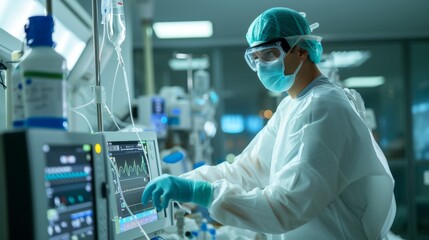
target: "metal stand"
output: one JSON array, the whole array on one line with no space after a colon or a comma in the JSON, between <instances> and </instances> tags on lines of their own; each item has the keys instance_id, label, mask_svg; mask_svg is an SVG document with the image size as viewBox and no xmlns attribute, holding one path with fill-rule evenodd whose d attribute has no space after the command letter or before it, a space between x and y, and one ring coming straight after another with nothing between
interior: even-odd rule
<instances>
[{"instance_id":1,"label":"metal stand","mask_svg":"<svg viewBox=\"0 0 429 240\"><path fill-rule=\"evenodd\" d=\"M100 73L99 49L99 45L98 26L98 18L97 11L98 7L97 4L97 0L92 0L92 7L93 29L93 38L94 52L95 70L95 74L96 86L95 91L98 91L101 86ZM96 104L97 110L97 114L98 132L103 132L103 124L102 109L102 105L101 103L97 101Z\"/></svg>"}]
</instances>

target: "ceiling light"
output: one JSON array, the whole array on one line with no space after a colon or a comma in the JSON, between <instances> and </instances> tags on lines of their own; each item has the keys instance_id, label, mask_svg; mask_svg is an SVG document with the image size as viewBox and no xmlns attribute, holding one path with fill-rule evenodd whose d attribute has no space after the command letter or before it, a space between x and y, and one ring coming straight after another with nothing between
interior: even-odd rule
<instances>
[{"instance_id":1,"label":"ceiling light","mask_svg":"<svg viewBox=\"0 0 429 240\"><path fill-rule=\"evenodd\" d=\"M182 53L176 53L175 56L177 59L186 59L191 58L191 55L190 54Z\"/></svg>"},{"instance_id":2,"label":"ceiling light","mask_svg":"<svg viewBox=\"0 0 429 240\"><path fill-rule=\"evenodd\" d=\"M343 82L345 87L352 88L363 88L376 87L381 85L384 84L385 80L385 78L381 76L368 76L366 77L354 77L348 78Z\"/></svg>"},{"instance_id":3,"label":"ceiling light","mask_svg":"<svg viewBox=\"0 0 429 240\"><path fill-rule=\"evenodd\" d=\"M319 66L323 68L333 68L333 67L337 68L358 67L371 57L371 53L368 51L334 51L329 54L326 58L326 60L320 63Z\"/></svg>"},{"instance_id":4,"label":"ceiling light","mask_svg":"<svg viewBox=\"0 0 429 240\"><path fill-rule=\"evenodd\" d=\"M183 38L205 38L213 36L213 29L211 21L187 21L185 22L158 22L153 24L153 28L155 33L157 37L162 39Z\"/></svg>"},{"instance_id":5,"label":"ceiling light","mask_svg":"<svg viewBox=\"0 0 429 240\"><path fill-rule=\"evenodd\" d=\"M185 59L170 59L169 61L169 65L172 70L188 70L189 68L194 69L207 69L209 66L209 62L208 58L192 58L191 63L189 60Z\"/></svg>"}]
</instances>

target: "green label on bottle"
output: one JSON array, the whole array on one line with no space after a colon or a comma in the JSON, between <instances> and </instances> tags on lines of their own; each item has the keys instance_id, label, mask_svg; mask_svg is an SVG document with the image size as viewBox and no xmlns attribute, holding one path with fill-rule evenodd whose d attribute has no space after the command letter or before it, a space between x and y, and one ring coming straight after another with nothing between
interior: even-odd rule
<instances>
[{"instance_id":1,"label":"green label on bottle","mask_svg":"<svg viewBox=\"0 0 429 240\"><path fill-rule=\"evenodd\" d=\"M30 77L38 77L46 79L63 79L63 74L61 73L51 73L43 72L31 71L27 71L23 73L23 74L25 78Z\"/></svg>"}]
</instances>

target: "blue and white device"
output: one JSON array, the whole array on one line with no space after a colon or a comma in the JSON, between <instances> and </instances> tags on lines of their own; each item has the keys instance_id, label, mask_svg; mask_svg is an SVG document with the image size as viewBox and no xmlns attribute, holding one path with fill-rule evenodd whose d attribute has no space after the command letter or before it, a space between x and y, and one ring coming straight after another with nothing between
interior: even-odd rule
<instances>
[{"instance_id":1,"label":"blue and white device","mask_svg":"<svg viewBox=\"0 0 429 240\"><path fill-rule=\"evenodd\" d=\"M37 240L56 239L108 239L106 176L106 169L105 164L106 155L103 136L83 133L70 133L59 130L31 129L20 131L0 133L0 230L2 239L33 239Z\"/></svg>"}]
</instances>

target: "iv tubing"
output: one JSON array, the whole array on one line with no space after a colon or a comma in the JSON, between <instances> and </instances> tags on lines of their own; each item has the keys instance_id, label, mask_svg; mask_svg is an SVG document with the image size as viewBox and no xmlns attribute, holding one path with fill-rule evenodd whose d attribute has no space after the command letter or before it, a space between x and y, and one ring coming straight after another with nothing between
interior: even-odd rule
<instances>
[{"instance_id":1,"label":"iv tubing","mask_svg":"<svg viewBox=\"0 0 429 240\"><path fill-rule=\"evenodd\" d=\"M77 114L83 117L86 121L90 129L92 135L94 133L90 123L88 119L86 118L84 114L81 113L74 109L72 109L70 110Z\"/></svg>"},{"instance_id":2,"label":"iv tubing","mask_svg":"<svg viewBox=\"0 0 429 240\"><path fill-rule=\"evenodd\" d=\"M112 86L112 90L111 99L110 108L113 113L113 102L114 92L117 76L120 65L119 59L118 58L118 62L114 77L113 83Z\"/></svg>"},{"instance_id":3,"label":"iv tubing","mask_svg":"<svg viewBox=\"0 0 429 240\"><path fill-rule=\"evenodd\" d=\"M87 106L95 102L95 101L93 98L91 101L80 106L71 108L71 110L75 110L86 107Z\"/></svg>"},{"instance_id":4,"label":"iv tubing","mask_svg":"<svg viewBox=\"0 0 429 240\"><path fill-rule=\"evenodd\" d=\"M125 67L124 66L124 62L121 54L121 50L119 46L115 46L115 50L116 50L118 56L118 60L122 69L124 77L125 89L126 89L128 104L131 122L132 122L133 130L137 135L138 138L141 143L142 141L139 134L138 133L134 122L134 118L132 112L131 102L130 93L129 89L128 80ZM144 147L143 150L145 151ZM146 151L145 154L147 155Z\"/></svg>"},{"instance_id":5,"label":"iv tubing","mask_svg":"<svg viewBox=\"0 0 429 240\"><path fill-rule=\"evenodd\" d=\"M96 0L92 0L93 26L94 34L94 47L95 55L96 84L96 88L101 86L100 82L99 63L100 65L99 57L102 57L99 53L98 45L97 20L97 11L96 13L97 5ZM121 54L121 50L119 45L114 44L118 57L118 70L119 65L122 67L127 95L131 121L133 126L133 130L136 134L138 138L140 143L142 143L140 136L136 130L135 124L133 118L131 104L128 82L128 78L127 77L123 59ZM122 199L123 199L126 208L130 215L134 217L142 233L143 233L147 240L151 240L148 236L135 215L131 211L128 206L123 195L122 189L120 185L119 176L117 169L112 160L109 158L111 165L115 171L118 184L118 189ZM101 104L104 104L107 110L108 109L105 103L104 97L101 102L97 102L97 113L99 133L103 131L102 115L102 111ZM146 156L148 156L146 151L142 144L142 149L143 149L148 166L149 164L149 160ZM113 115L112 112L108 111L116 125L118 127ZM152 176L150 172L150 168L148 168L150 177ZM113 98L113 92L114 86L112 89L112 100ZM116 79L116 73L115 74L115 81ZM104 24L105 27L108 24Z\"/></svg>"},{"instance_id":6,"label":"iv tubing","mask_svg":"<svg viewBox=\"0 0 429 240\"><path fill-rule=\"evenodd\" d=\"M130 96L128 81L128 80L122 57L120 54L120 49L119 47L118 55L120 55L121 63L122 63L121 66L123 71L124 77L125 86L127 94L128 104L130 114L130 118L132 123L133 129L135 132L140 142L142 143L142 141L139 134L138 133L134 122L134 118L132 112ZM148 155L145 149L143 148L142 148L146 155L147 157ZM149 167L149 175L152 176ZM148 161L149 161L149 159L145 159ZM149 166L149 163L148 164Z\"/></svg>"},{"instance_id":7,"label":"iv tubing","mask_svg":"<svg viewBox=\"0 0 429 240\"><path fill-rule=\"evenodd\" d=\"M119 127L114 119L114 115L109 111L107 106L105 103L105 98L103 95L103 90L101 86L100 75L100 60L101 54L99 51L98 27L97 12L97 0L92 0L93 29L93 36L95 68L96 82L95 91L96 99L91 100L90 102L71 110L76 113L80 115L85 119L88 124L92 134L93 130L87 118L81 113L74 109L85 107L95 101L97 106L98 131L103 133L102 108L102 104L104 104L110 115L118 128L119 130ZM136 129L133 118L132 113L128 82L124 65L123 59L121 55L121 51L119 46L115 46L116 51L118 55L118 68L120 64L121 65L124 75L125 84L128 98L128 102L133 129L137 135L140 143L143 143ZM115 171L116 176L118 184L118 189L122 199L123 199L126 208L130 215L134 217L142 233L143 233L147 240L151 240L150 239L135 215L130 210L123 194L119 179L119 174L112 160L109 158L111 165ZM148 152L142 147L146 157ZM103 42L102 44L104 48L104 33L103 36ZM149 165L149 160L145 157L148 165ZM149 173L151 175L149 167Z\"/></svg>"},{"instance_id":8,"label":"iv tubing","mask_svg":"<svg viewBox=\"0 0 429 240\"><path fill-rule=\"evenodd\" d=\"M121 129L115 120L115 116L113 115L109 109L106 104L103 104L109 115L112 119L115 125L118 129L118 131L121 131Z\"/></svg>"},{"instance_id":9,"label":"iv tubing","mask_svg":"<svg viewBox=\"0 0 429 240\"><path fill-rule=\"evenodd\" d=\"M99 58L100 60L98 61L101 61L102 52L104 48L105 38L106 31L107 25L105 24L103 24L103 29L102 42L100 48Z\"/></svg>"},{"instance_id":10,"label":"iv tubing","mask_svg":"<svg viewBox=\"0 0 429 240\"><path fill-rule=\"evenodd\" d=\"M123 58L122 58L120 46L115 46L115 49L117 53L118 57L118 65L117 69L121 66L123 72L126 92L127 92L128 105L130 113L130 118L132 123L133 129L132 129L136 134L141 144L143 142L140 137L140 136L137 131L135 125L133 118L131 104L129 89L128 80L124 64ZM145 231L136 217L131 211L129 208L123 195L122 189L120 185L119 176L116 167L111 159L109 158L111 166L113 167L115 171L118 184L118 191L120 194L125 204L125 206L127 210L137 223L142 233L143 233L147 240L151 240L150 239ZM144 151L145 157L146 162L147 160L147 164L149 167L149 159L146 159L148 155L142 144L142 150ZM113 113L108 110L109 113L113 120L117 126L119 128L114 118L114 117ZM148 168L149 172L149 175L152 176L150 170L151 172L150 168ZM113 98L113 92L114 86L113 84L112 93L112 100ZM105 101L103 101L103 102L105 106L107 110L108 108L105 103ZM115 73L115 81L116 79L116 74L118 73Z\"/></svg>"}]
</instances>

